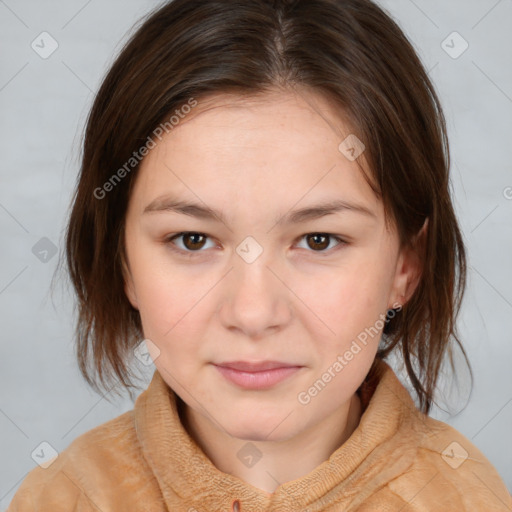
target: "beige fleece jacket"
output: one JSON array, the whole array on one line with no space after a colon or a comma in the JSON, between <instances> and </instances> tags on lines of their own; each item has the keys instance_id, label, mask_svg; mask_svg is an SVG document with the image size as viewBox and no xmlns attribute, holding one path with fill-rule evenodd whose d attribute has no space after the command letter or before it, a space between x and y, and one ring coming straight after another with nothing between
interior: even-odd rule
<instances>
[{"instance_id":1,"label":"beige fleece jacket","mask_svg":"<svg viewBox=\"0 0 512 512\"><path fill-rule=\"evenodd\" d=\"M465 437L450 426L420 413L408 393L387 363L379 362L380 376L371 389L366 382L361 389L363 412L359 425L347 441L326 460L307 475L281 485L270 494L216 468L182 426L177 408L178 398L156 370L149 386L137 399L134 409L87 432L73 441L48 468L36 467L25 478L8 508L8 512L165 512L342 512L511 511L512 499L496 470L481 452Z\"/></svg>"}]
</instances>

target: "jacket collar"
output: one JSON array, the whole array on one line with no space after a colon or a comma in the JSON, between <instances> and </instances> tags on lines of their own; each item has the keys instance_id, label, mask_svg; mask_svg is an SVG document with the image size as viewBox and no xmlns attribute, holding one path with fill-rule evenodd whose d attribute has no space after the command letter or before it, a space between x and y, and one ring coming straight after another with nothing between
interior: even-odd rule
<instances>
[{"instance_id":1,"label":"jacket collar","mask_svg":"<svg viewBox=\"0 0 512 512\"><path fill-rule=\"evenodd\" d=\"M135 405L135 422L137 434L143 453L157 480L169 510L176 510L177 503L188 506L182 510L211 511L295 511L319 511L334 503L344 506L362 501L391 479L405 471L415 457L417 443L411 441L410 434L413 417L422 418L409 394L386 362L377 360L372 368L373 379L366 379L360 389L363 412L358 426L347 441L326 460L307 475L280 485L272 495L250 485L236 477L218 470L186 431L181 422L178 409L179 398L168 386L156 369L148 388L138 398Z\"/></svg>"}]
</instances>

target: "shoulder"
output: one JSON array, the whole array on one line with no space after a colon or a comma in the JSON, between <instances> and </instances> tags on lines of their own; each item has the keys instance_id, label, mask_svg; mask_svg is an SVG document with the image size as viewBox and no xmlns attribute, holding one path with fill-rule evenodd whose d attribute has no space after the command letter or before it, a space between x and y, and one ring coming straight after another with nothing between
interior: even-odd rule
<instances>
[{"instance_id":1,"label":"shoulder","mask_svg":"<svg viewBox=\"0 0 512 512\"><path fill-rule=\"evenodd\" d=\"M417 449L416 456L410 468L397 478L388 483L388 489L412 505L412 510L456 510L460 511L487 510L512 510L512 499L503 481L492 464L476 446L461 433L449 425L419 413L411 426L416 430Z\"/></svg>"},{"instance_id":2,"label":"shoulder","mask_svg":"<svg viewBox=\"0 0 512 512\"><path fill-rule=\"evenodd\" d=\"M110 502L109 489L116 489L118 494L127 475L143 474L142 470L147 466L140 450L133 419L134 411L131 410L79 436L45 468L38 466L30 471L18 489L9 507L8 512L39 510L43 511L96 510L95 506Z\"/></svg>"}]
</instances>

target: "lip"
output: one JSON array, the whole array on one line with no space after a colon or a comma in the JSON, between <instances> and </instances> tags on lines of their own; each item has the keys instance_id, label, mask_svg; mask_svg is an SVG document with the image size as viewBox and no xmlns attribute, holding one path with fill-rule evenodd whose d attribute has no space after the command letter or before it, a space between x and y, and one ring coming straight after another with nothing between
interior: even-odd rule
<instances>
[{"instance_id":1,"label":"lip","mask_svg":"<svg viewBox=\"0 0 512 512\"><path fill-rule=\"evenodd\" d=\"M244 389L250 389L254 390L271 388L289 377L302 368L302 366L294 365L287 363L275 361L249 362L245 361L224 362L226 363L213 364L217 369L227 380Z\"/></svg>"},{"instance_id":2,"label":"lip","mask_svg":"<svg viewBox=\"0 0 512 512\"><path fill-rule=\"evenodd\" d=\"M238 361L226 362L215 364L218 366L240 371L245 372L258 372L268 370L272 370L280 368L298 367L296 365L278 361L268 361L255 362L245 361Z\"/></svg>"}]
</instances>

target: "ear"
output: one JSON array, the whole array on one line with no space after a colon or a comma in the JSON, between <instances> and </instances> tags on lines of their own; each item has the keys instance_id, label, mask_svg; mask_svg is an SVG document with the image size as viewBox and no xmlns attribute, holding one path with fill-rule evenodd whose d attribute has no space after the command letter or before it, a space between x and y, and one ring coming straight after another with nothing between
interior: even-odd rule
<instances>
[{"instance_id":1,"label":"ear","mask_svg":"<svg viewBox=\"0 0 512 512\"><path fill-rule=\"evenodd\" d=\"M419 232L415 236L408 245L402 248L397 261L396 270L390 297L391 304L387 308L397 307L397 304L403 305L410 300L420 281L423 269L423 264L425 253L428 225L428 217Z\"/></svg>"},{"instance_id":2,"label":"ear","mask_svg":"<svg viewBox=\"0 0 512 512\"><path fill-rule=\"evenodd\" d=\"M124 283L124 289L127 297L133 307L138 310L138 302L136 297L134 283L128 265L122 256L122 268Z\"/></svg>"}]
</instances>

